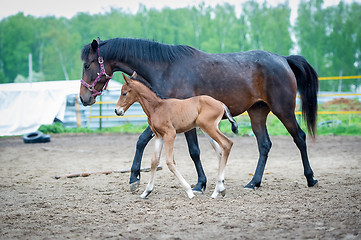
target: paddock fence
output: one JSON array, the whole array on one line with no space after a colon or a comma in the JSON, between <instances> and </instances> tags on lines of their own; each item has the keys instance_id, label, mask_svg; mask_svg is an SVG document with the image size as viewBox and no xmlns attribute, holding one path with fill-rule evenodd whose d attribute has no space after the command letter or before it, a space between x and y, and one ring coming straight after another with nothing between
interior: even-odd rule
<instances>
[{"instance_id":1,"label":"paddock fence","mask_svg":"<svg viewBox=\"0 0 361 240\"><path fill-rule=\"evenodd\" d=\"M93 105L89 107L82 106L78 101L79 97L78 95L68 95L65 115L63 123L65 127L87 127L91 129L105 128L123 125L128 123L141 125L147 123L147 118L139 103L136 103L132 105L124 116L117 116L114 112L115 106L120 95L120 89L110 89L105 91L102 95L97 98L97 102ZM318 104L321 104L332 101L338 98L343 98L361 101L361 93L353 92L336 92L320 91L318 95ZM318 115L361 114L361 111L319 111ZM319 81L335 81L345 79L361 79L361 76L343 76L341 77L320 77ZM302 113L298 107L297 107L295 112L296 115L301 115ZM297 95L297 106L299 105L300 99ZM246 112L241 115L247 115L247 112Z\"/></svg>"}]
</instances>

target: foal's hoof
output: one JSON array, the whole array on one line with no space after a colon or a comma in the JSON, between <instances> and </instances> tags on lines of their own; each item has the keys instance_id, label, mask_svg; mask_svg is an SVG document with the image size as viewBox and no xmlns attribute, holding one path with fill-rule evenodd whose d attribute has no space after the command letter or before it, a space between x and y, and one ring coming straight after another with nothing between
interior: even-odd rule
<instances>
[{"instance_id":1,"label":"foal's hoof","mask_svg":"<svg viewBox=\"0 0 361 240\"><path fill-rule=\"evenodd\" d=\"M138 181L134 182L130 184L130 190L131 192L135 192L139 187L140 183L139 179Z\"/></svg>"},{"instance_id":2,"label":"foal's hoof","mask_svg":"<svg viewBox=\"0 0 361 240\"><path fill-rule=\"evenodd\" d=\"M226 193L226 189L225 189L219 193L222 195L220 196L225 197Z\"/></svg>"},{"instance_id":3,"label":"foal's hoof","mask_svg":"<svg viewBox=\"0 0 361 240\"><path fill-rule=\"evenodd\" d=\"M318 184L318 180L312 179L312 181L308 181L308 187L312 187Z\"/></svg>"},{"instance_id":4,"label":"foal's hoof","mask_svg":"<svg viewBox=\"0 0 361 240\"><path fill-rule=\"evenodd\" d=\"M211 197L211 198L216 199L219 194L220 193L222 197L225 197L226 193L226 189L221 190L223 191L214 191Z\"/></svg>"},{"instance_id":5,"label":"foal's hoof","mask_svg":"<svg viewBox=\"0 0 361 240\"><path fill-rule=\"evenodd\" d=\"M147 198L152 191L144 191L140 196L140 198L145 199Z\"/></svg>"}]
</instances>

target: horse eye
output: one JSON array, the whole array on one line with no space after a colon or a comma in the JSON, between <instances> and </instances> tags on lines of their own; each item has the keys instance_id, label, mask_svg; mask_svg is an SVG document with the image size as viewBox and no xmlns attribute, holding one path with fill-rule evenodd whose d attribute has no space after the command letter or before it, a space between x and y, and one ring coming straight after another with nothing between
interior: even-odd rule
<instances>
[{"instance_id":1,"label":"horse eye","mask_svg":"<svg viewBox=\"0 0 361 240\"><path fill-rule=\"evenodd\" d=\"M127 92L125 92L121 94L123 95L121 96L126 96L127 94Z\"/></svg>"},{"instance_id":2,"label":"horse eye","mask_svg":"<svg viewBox=\"0 0 361 240\"><path fill-rule=\"evenodd\" d=\"M84 64L84 68L87 69L89 69L90 65L91 64Z\"/></svg>"}]
</instances>

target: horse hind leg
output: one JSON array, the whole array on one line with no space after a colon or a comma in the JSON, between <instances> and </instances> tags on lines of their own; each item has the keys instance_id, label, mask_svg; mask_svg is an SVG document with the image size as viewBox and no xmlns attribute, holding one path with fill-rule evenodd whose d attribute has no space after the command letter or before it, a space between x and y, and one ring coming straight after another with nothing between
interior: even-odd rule
<instances>
[{"instance_id":1,"label":"horse hind leg","mask_svg":"<svg viewBox=\"0 0 361 240\"><path fill-rule=\"evenodd\" d=\"M253 177L249 183L243 188L248 189L255 189L255 187L260 187L264 171L268 157L268 154L272 146L272 144L267 131L266 124L266 120L268 115L270 111L268 105L263 102L260 102L253 105L248 111L251 121L252 130L256 137L258 146L259 153L259 157L256 169Z\"/></svg>"},{"instance_id":2,"label":"horse hind leg","mask_svg":"<svg viewBox=\"0 0 361 240\"><path fill-rule=\"evenodd\" d=\"M293 111L292 112L288 112L283 114L280 114L276 112L274 112L277 117L279 118L293 138L293 139L301 154L301 157L304 170L304 175L306 178L308 187L311 187L317 184L318 181L313 178L314 173L310 165L307 152L306 139L306 135L297 122L294 114Z\"/></svg>"},{"instance_id":3,"label":"horse hind leg","mask_svg":"<svg viewBox=\"0 0 361 240\"><path fill-rule=\"evenodd\" d=\"M140 197L144 199L148 197L148 195L152 192L154 187L155 173L160 161L160 157L162 149L163 143L163 139L161 138L157 138L155 141L155 147L153 155L151 162L151 166L150 179L145 190L141 195Z\"/></svg>"}]
</instances>

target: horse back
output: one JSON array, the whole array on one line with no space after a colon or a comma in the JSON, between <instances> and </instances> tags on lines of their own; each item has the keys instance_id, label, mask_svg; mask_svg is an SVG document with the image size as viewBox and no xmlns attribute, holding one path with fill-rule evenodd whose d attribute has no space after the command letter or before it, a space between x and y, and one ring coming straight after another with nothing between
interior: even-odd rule
<instances>
[{"instance_id":1,"label":"horse back","mask_svg":"<svg viewBox=\"0 0 361 240\"><path fill-rule=\"evenodd\" d=\"M201 95L208 95L226 104L230 110L233 116L240 114L248 109L257 102L262 101L267 103L271 102L270 96L280 95L279 92L284 93L291 93L292 97L296 92L296 81L293 73L285 58L279 55L264 51L254 51L220 54L213 54L201 52L182 61L174 63L167 73L163 75L172 80L162 86L165 89L171 89L166 95L178 98L183 98Z\"/></svg>"}]
</instances>

